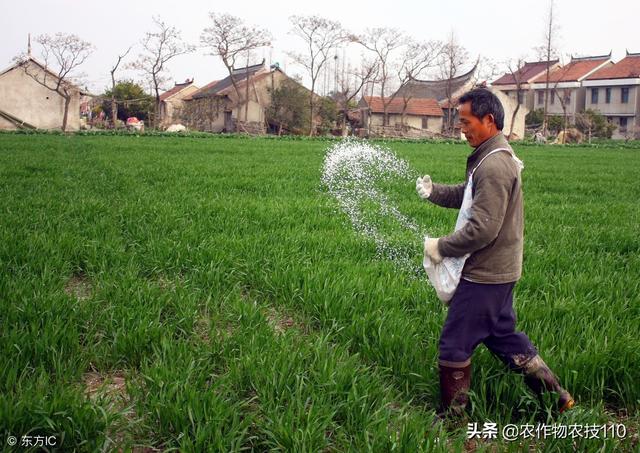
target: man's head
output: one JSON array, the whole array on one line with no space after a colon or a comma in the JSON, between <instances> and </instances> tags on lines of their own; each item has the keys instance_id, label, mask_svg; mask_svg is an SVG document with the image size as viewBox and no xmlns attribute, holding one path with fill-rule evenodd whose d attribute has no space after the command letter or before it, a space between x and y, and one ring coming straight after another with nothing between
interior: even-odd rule
<instances>
[{"instance_id":1,"label":"man's head","mask_svg":"<svg viewBox=\"0 0 640 453\"><path fill-rule=\"evenodd\" d=\"M497 97L492 92L485 88L476 88L464 94L459 100L458 114L462 132L471 146L476 147L503 129L504 117L504 110L502 105Z\"/></svg>"}]
</instances>

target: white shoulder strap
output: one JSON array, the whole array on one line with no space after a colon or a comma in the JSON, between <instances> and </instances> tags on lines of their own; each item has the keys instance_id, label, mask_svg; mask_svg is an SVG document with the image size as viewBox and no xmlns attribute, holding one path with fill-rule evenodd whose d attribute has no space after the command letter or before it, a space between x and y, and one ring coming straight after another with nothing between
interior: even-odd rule
<instances>
[{"instance_id":1,"label":"white shoulder strap","mask_svg":"<svg viewBox=\"0 0 640 453\"><path fill-rule=\"evenodd\" d=\"M514 160L518 166L519 170L523 170L524 166L521 160L516 157L511 149L507 148L498 148L491 151L484 156L480 161L471 171L468 178L472 178L474 173L479 166L483 163L486 158L493 154L501 151L508 152Z\"/></svg>"}]
</instances>

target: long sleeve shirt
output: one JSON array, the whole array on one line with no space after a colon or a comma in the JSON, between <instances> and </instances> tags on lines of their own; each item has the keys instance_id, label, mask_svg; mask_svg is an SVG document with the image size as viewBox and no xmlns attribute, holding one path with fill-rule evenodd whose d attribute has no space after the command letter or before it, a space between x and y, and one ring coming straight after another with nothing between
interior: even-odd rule
<instances>
[{"instance_id":1,"label":"long sleeve shirt","mask_svg":"<svg viewBox=\"0 0 640 453\"><path fill-rule=\"evenodd\" d=\"M470 253L462 272L462 278L479 283L503 283L516 281L521 277L524 233L524 215L520 171L518 166L509 153L502 151L488 157L473 174L473 191L472 214L467 224L461 229L439 240L438 245L439 251L442 256L458 257ZM441 206L451 208L460 208L467 182L456 185L434 184L429 201ZM466 169L467 178L474 167L491 151L497 148L511 148L501 132L479 145L468 157Z\"/></svg>"}]
</instances>

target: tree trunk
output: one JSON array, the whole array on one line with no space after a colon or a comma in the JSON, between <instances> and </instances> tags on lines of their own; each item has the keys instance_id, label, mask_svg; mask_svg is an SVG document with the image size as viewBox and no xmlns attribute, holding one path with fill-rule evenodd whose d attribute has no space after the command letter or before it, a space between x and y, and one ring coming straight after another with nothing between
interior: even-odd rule
<instances>
[{"instance_id":1,"label":"tree trunk","mask_svg":"<svg viewBox=\"0 0 640 453\"><path fill-rule=\"evenodd\" d=\"M512 136L515 123L515 120L520 107L520 103L518 102L517 101L517 105L512 115L510 129L508 137L510 137Z\"/></svg>"},{"instance_id":2,"label":"tree trunk","mask_svg":"<svg viewBox=\"0 0 640 453\"><path fill-rule=\"evenodd\" d=\"M249 97L249 80L248 69L245 83L245 113L244 117L245 125L248 121L248 117Z\"/></svg>"},{"instance_id":3,"label":"tree trunk","mask_svg":"<svg viewBox=\"0 0 640 453\"><path fill-rule=\"evenodd\" d=\"M62 131L65 132L67 127L68 119L68 114L71 97L69 94L63 94L63 97L65 101L64 106L63 120L62 127Z\"/></svg>"},{"instance_id":4,"label":"tree trunk","mask_svg":"<svg viewBox=\"0 0 640 453\"><path fill-rule=\"evenodd\" d=\"M111 108L112 118L112 124L114 129L117 129L117 105L115 97L115 71L120 61L120 57L118 63L115 68L113 68L111 72L112 86Z\"/></svg>"},{"instance_id":5,"label":"tree trunk","mask_svg":"<svg viewBox=\"0 0 640 453\"><path fill-rule=\"evenodd\" d=\"M115 96L112 96L111 106L112 120L112 124L114 129L118 128L117 127L117 112L118 114L116 99L115 101Z\"/></svg>"},{"instance_id":6,"label":"tree trunk","mask_svg":"<svg viewBox=\"0 0 640 453\"><path fill-rule=\"evenodd\" d=\"M401 126L404 133L405 124L405 120L406 110L408 106L408 101L405 101L403 107L401 114Z\"/></svg>"},{"instance_id":7,"label":"tree trunk","mask_svg":"<svg viewBox=\"0 0 640 453\"><path fill-rule=\"evenodd\" d=\"M155 74L153 78L155 97L155 106L154 125L154 129L158 129L160 122L160 96L159 91L158 82L155 76Z\"/></svg>"},{"instance_id":8,"label":"tree trunk","mask_svg":"<svg viewBox=\"0 0 640 453\"><path fill-rule=\"evenodd\" d=\"M547 40L546 55L547 59L545 91L545 98L543 116L543 123L542 127L543 133L546 137L548 125L547 115L548 113L548 100L550 77L550 62L552 47L553 19L553 4L551 2L549 12L549 20L547 32Z\"/></svg>"}]
</instances>

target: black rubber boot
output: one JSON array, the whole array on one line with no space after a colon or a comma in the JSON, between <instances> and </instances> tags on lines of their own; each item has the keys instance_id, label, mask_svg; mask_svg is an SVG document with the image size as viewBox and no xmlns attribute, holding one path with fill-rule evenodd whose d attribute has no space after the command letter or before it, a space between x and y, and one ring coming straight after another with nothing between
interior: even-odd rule
<instances>
[{"instance_id":1,"label":"black rubber boot","mask_svg":"<svg viewBox=\"0 0 640 453\"><path fill-rule=\"evenodd\" d=\"M465 367L461 368L455 368L442 365L439 365L440 377L440 391L441 395L440 402L440 407L437 414L438 418L443 419L449 415L458 416L462 415L468 403L468 393L471 381L471 363Z\"/></svg>"},{"instance_id":2,"label":"black rubber boot","mask_svg":"<svg viewBox=\"0 0 640 453\"><path fill-rule=\"evenodd\" d=\"M554 392L558 395L557 408L560 413L572 408L575 404L574 400L568 391L563 388L556 377L539 355L536 355L521 366L525 382L530 389L536 394L538 398L542 401L542 396L544 392Z\"/></svg>"}]
</instances>

